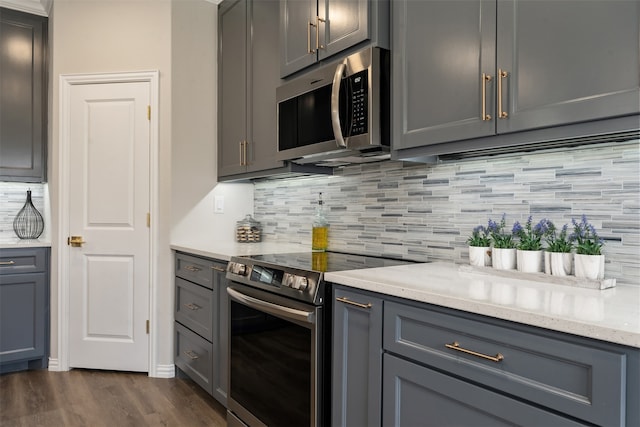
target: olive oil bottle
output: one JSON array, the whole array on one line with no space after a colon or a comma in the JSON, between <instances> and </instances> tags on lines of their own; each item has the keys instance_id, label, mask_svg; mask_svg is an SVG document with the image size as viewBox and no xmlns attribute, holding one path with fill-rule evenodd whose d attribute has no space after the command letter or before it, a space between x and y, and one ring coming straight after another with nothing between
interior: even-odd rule
<instances>
[{"instance_id":1,"label":"olive oil bottle","mask_svg":"<svg viewBox=\"0 0 640 427\"><path fill-rule=\"evenodd\" d=\"M325 252L328 248L328 230L329 224L326 218L322 198L322 194L320 191L318 200L318 204L312 228L312 251Z\"/></svg>"}]
</instances>

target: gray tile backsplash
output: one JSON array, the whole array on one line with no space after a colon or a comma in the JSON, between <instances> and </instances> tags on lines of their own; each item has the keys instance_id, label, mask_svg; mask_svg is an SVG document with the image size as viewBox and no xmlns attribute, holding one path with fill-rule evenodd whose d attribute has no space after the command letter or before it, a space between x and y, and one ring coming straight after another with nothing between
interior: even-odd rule
<instances>
[{"instance_id":1,"label":"gray tile backsplash","mask_svg":"<svg viewBox=\"0 0 640 427\"><path fill-rule=\"evenodd\" d=\"M344 167L331 177L318 177L256 182L255 187L255 218L262 222L264 239L310 244L310 233L318 192L322 191L330 225L329 250L396 257L417 260L451 260L458 263L468 263L467 239L473 227L479 224L486 225L489 218L497 220L506 212L509 225L517 220L523 222L532 214L535 222L546 217L560 226L584 214L605 239L606 277L617 278L618 282L640 285L640 140L628 142L525 154L442 162L434 166L393 161Z\"/></svg>"}]
</instances>

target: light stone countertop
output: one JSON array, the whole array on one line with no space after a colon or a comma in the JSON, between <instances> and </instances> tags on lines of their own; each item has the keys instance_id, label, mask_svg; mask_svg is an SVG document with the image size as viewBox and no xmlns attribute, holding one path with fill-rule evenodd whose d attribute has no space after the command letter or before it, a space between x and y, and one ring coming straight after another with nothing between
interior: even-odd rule
<instances>
[{"instance_id":1,"label":"light stone countertop","mask_svg":"<svg viewBox=\"0 0 640 427\"><path fill-rule=\"evenodd\" d=\"M326 273L324 277L327 281L352 287L516 322L619 344L640 348L640 286L621 285L605 290L597 290L519 279L506 278L460 270L460 266L452 263L435 262L398 266Z\"/></svg>"},{"instance_id":2,"label":"light stone countertop","mask_svg":"<svg viewBox=\"0 0 640 427\"><path fill-rule=\"evenodd\" d=\"M17 237L13 237L11 238L4 238L0 239L0 249L28 248L29 247L51 247L51 242L47 239L21 239Z\"/></svg>"}]
</instances>

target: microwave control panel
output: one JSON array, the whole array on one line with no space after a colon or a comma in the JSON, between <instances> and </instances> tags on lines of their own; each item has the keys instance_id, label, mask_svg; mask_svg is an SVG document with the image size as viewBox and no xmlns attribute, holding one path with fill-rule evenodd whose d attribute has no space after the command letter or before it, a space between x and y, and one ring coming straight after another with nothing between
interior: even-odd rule
<instances>
[{"instance_id":1,"label":"microwave control panel","mask_svg":"<svg viewBox=\"0 0 640 427\"><path fill-rule=\"evenodd\" d=\"M347 77L348 82L351 95L352 115L349 136L360 135L368 132L368 84L368 70L364 70L353 75Z\"/></svg>"}]
</instances>

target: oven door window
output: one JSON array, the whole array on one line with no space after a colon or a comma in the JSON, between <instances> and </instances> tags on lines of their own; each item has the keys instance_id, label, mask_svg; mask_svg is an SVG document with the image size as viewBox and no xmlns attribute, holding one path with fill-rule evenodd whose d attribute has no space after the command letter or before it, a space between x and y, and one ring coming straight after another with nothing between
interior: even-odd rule
<instances>
[{"instance_id":1,"label":"oven door window","mask_svg":"<svg viewBox=\"0 0 640 427\"><path fill-rule=\"evenodd\" d=\"M231 300L230 373L230 397L237 402L268 426L311 426L312 406L312 353L314 337L311 329L241 304Z\"/></svg>"}]
</instances>

